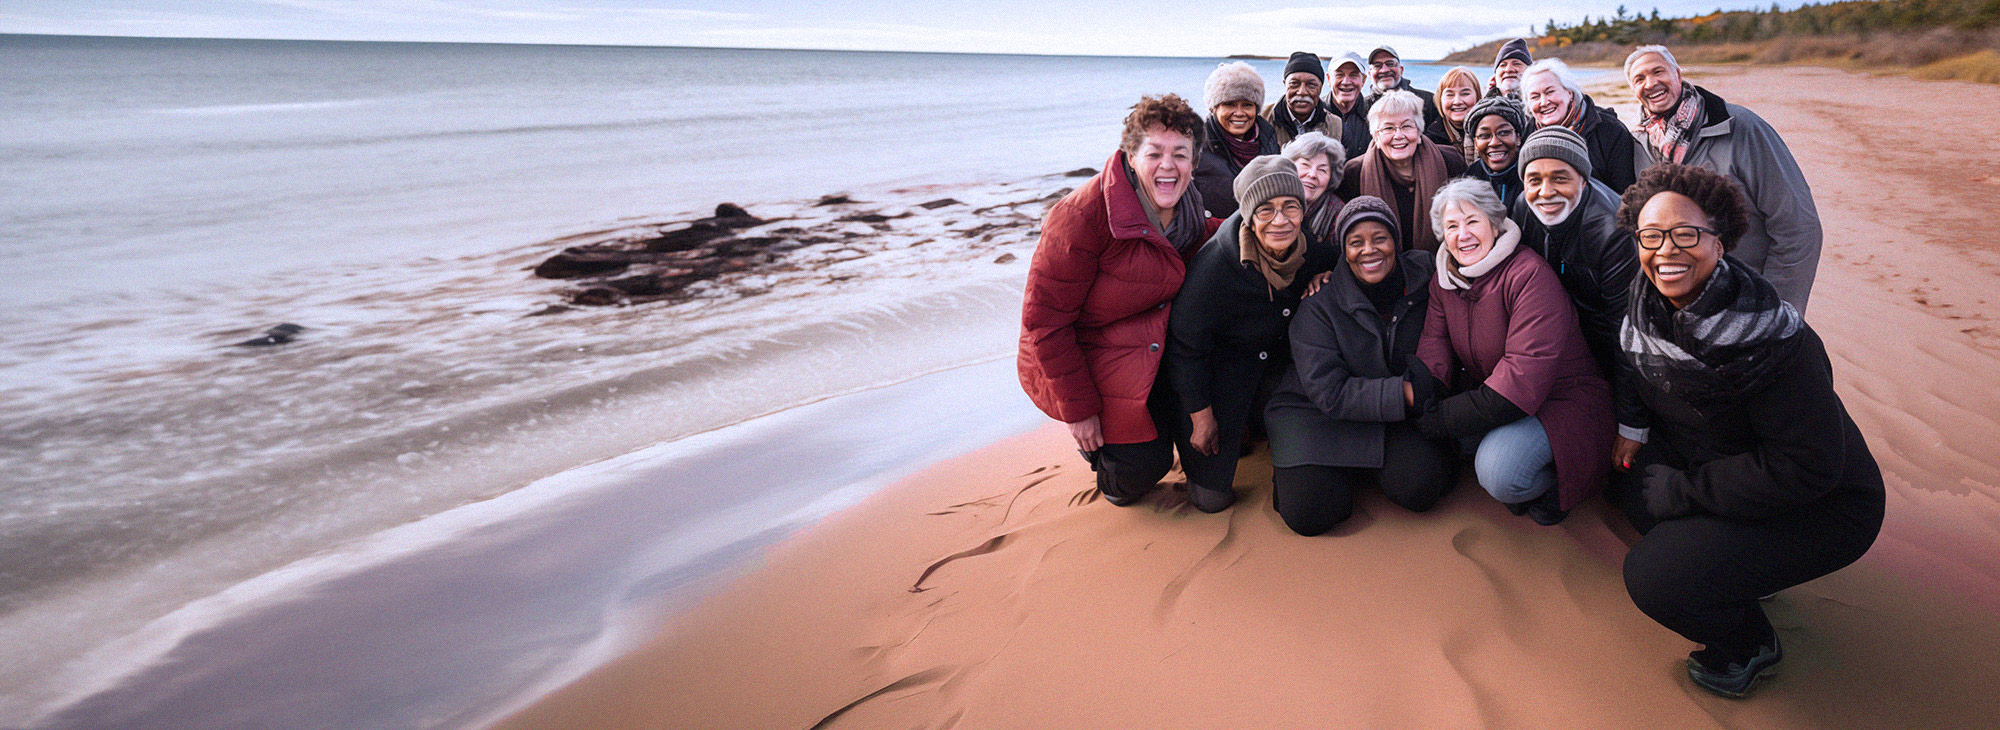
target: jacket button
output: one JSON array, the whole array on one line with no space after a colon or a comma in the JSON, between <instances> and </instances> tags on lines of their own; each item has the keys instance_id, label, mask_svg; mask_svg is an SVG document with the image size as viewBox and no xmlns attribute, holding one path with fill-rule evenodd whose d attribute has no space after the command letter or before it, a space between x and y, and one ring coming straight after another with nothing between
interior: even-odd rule
<instances>
[{"instance_id":1,"label":"jacket button","mask_svg":"<svg viewBox=\"0 0 2000 730\"><path fill-rule=\"evenodd\" d=\"M1287 317L1291 316L1292 312L1293 311L1288 308L1281 310L1281 316Z\"/></svg>"},{"instance_id":2,"label":"jacket button","mask_svg":"<svg viewBox=\"0 0 2000 730\"><path fill-rule=\"evenodd\" d=\"M1149 350L1155 352L1159 351L1160 347L1159 343L1153 343L1149 345Z\"/></svg>"},{"instance_id":3,"label":"jacket button","mask_svg":"<svg viewBox=\"0 0 2000 730\"><path fill-rule=\"evenodd\" d=\"M1268 352L1259 352L1257 357L1261 360L1265 360L1268 359Z\"/></svg>"}]
</instances>

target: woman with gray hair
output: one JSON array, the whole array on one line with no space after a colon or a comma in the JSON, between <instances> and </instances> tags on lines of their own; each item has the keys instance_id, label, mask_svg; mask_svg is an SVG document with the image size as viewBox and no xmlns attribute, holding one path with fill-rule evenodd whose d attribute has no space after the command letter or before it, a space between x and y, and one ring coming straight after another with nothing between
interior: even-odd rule
<instances>
[{"instance_id":1,"label":"woman with gray hair","mask_svg":"<svg viewBox=\"0 0 2000 730\"><path fill-rule=\"evenodd\" d=\"M1246 164L1258 156L1278 154L1281 146L1275 126L1258 115L1264 100L1265 82L1253 67L1241 61L1219 65L1204 83L1204 106L1208 111L1200 154L1195 173L1195 185L1202 195L1208 214L1217 219L1227 218L1236 212L1238 207L1232 188L1234 180Z\"/></svg>"},{"instance_id":2,"label":"woman with gray hair","mask_svg":"<svg viewBox=\"0 0 2000 730\"><path fill-rule=\"evenodd\" d=\"M1582 92L1579 81L1563 61L1556 59L1544 59L1528 67L1521 75L1521 96L1524 105L1538 128L1561 125L1573 129L1587 141L1593 176L1621 193L1637 179L1637 174L1652 164L1651 154L1636 142L1630 131L1612 110L1596 105L1593 99Z\"/></svg>"},{"instance_id":3,"label":"woman with gray hair","mask_svg":"<svg viewBox=\"0 0 2000 730\"><path fill-rule=\"evenodd\" d=\"M1526 514L1541 525L1556 525L1580 502L1604 488L1615 429L1609 387L1588 349L1566 290L1551 267L1531 249L1520 246L1521 232L1487 182L1462 178L1438 191L1431 206L1431 223L1441 233L1426 322L1417 353L1444 396L1427 407L1417 421L1418 430L1434 438L1454 439L1473 454L1478 483L1516 514Z\"/></svg>"},{"instance_id":4,"label":"woman with gray hair","mask_svg":"<svg viewBox=\"0 0 2000 730\"><path fill-rule=\"evenodd\" d=\"M1438 145L1423 135L1424 101L1408 91L1394 90L1381 95L1367 111L1374 142L1363 156L1348 161L1338 193L1349 201L1365 194L1385 200L1398 219L1402 249L1437 250L1437 241L1429 219L1423 212L1431 208L1433 195L1447 181L1464 173L1467 167L1459 150Z\"/></svg>"},{"instance_id":5,"label":"woman with gray hair","mask_svg":"<svg viewBox=\"0 0 2000 730\"><path fill-rule=\"evenodd\" d=\"M1339 186L1345 173L1346 153L1340 141L1318 132L1309 132L1286 144L1281 154L1294 163L1305 192L1306 212L1304 231L1310 244L1308 266L1321 271L1330 271L1339 258L1338 246L1329 244L1333 226L1345 201L1332 191Z\"/></svg>"}]
</instances>

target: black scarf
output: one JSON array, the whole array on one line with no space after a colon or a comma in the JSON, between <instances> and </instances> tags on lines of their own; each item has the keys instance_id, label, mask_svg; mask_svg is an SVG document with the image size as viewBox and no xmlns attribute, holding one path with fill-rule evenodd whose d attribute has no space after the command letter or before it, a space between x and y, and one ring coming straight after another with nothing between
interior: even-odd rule
<instances>
[{"instance_id":1,"label":"black scarf","mask_svg":"<svg viewBox=\"0 0 2000 730\"><path fill-rule=\"evenodd\" d=\"M1315 99L1315 104L1312 113L1304 120L1296 120L1290 109L1288 99L1280 99L1272 117L1275 122L1287 126L1292 136L1296 137L1304 134L1323 124L1327 116L1327 111L1324 104Z\"/></svg>"},{"instance_id":2,"label":"black scarf","mask_svg":"<svg viewBox=\"0 0 2000 730\"><path fill-rule=\"evenodd\" d=\"M1158 221L1158 210L1149 193L1138 181L1137 172L1127 163L1124 170L1127 183L1139 198L1150 222L1160 229L1164 237L1185 257L1206 240L1206 217L1203 198L1197 186L1189 184L1175 205L1174 218L1170 221Z\"/></svg>"},{"instance_id":3,"label":"black scarf","mask_svg":"<svg viewBox=\"0 0 2000 730\"><path fill-rule=\"evenodd\" d=\"M1798 349L1804 324L1796 310L1778 296L1772 284L1725 254L1694 301L1677 311L1644 275L1634 277L1629 296L1628 314L1620 329L1620 346L1645 381L1701 410L1723 406L1765 386L1784 370Z\"/></svg>"}]
</instances>

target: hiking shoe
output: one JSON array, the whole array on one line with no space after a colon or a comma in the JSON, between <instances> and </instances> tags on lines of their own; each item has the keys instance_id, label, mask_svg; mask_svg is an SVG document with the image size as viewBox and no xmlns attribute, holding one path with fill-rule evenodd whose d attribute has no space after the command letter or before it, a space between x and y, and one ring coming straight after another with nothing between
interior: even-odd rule
<instances>
[{"instance_id":1,"label":"hiking shoe","mask_svg":"<svg viewBox=\"0 0 2000 730\"><path fill-rule=\"evenodd\" d=\"M1568 511L1560 508L1560 497L1552 487L1548 492L1537 498L1526 503L1525 511L1528 517L1538 524L1544 526L1553 526L1562 522L1568 516Z\"/></svg>"},{"instance_id":2,"label":"hiking shoe","mask_svg":"<svg viewBox=\"0 0 2000 730\"><path fill-rule=\"evenodd\" d=\"M1712 669L1697 657L1699 651L1691 653L1687 661L1687 667L1690 679L1698 686L1720 696L1737 699L1747 696L1760 678L1774 674L1783 655L1777 638L1774 633L1769 642L1759 648L1758 652L1745 662L1731 662L1721 669Z\"/></svg>"},{"instance_id":3,"label":"hiking shoe","mask_svg":"<svg viewBox=\"0 0 2000 730\"><path fill-rule=\"evenodd\" d=\"M1216 513L1228 508L1235 500L1235 493L1228 489L1215 489L1189 483L1189 501L1199 510L1205 513Z\"/></svg>"}]
</instances>

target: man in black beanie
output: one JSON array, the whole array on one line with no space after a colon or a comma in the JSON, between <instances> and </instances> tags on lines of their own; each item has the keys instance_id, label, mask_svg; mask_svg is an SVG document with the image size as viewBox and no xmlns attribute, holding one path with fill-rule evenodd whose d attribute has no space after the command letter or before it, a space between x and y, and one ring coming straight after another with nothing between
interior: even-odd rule
<instances>
[{"instance_id":1,"label":"man in black beanie","mask_svg":"<svg viewBox=\"0 0 2000 730\"><path fill-rule=\"evenodd\" d=\"M1338 139L1340 127L1328 127L1329 116L1321 102L1319 95L1325 81L1324 67L1317 55L1307 52L1294 52L1283 69L1284 97L1264 110L1264 118L1276 128L1278 145L1285 145L1298 136L1316 131Z\"/></svg>"},{"instance_id":2,"label":"man in black beanie","mask_svg":"<svg viewBox=\"0 0 2000 730\"><path fill-rule=\"evenodd\" d=\"M1521 75L1534 61L1525 39L1516 38L1505 43L1497 51L1487 96L1505 95L1519 100L1520 95Z\"/></svg>"}]
</instances>

